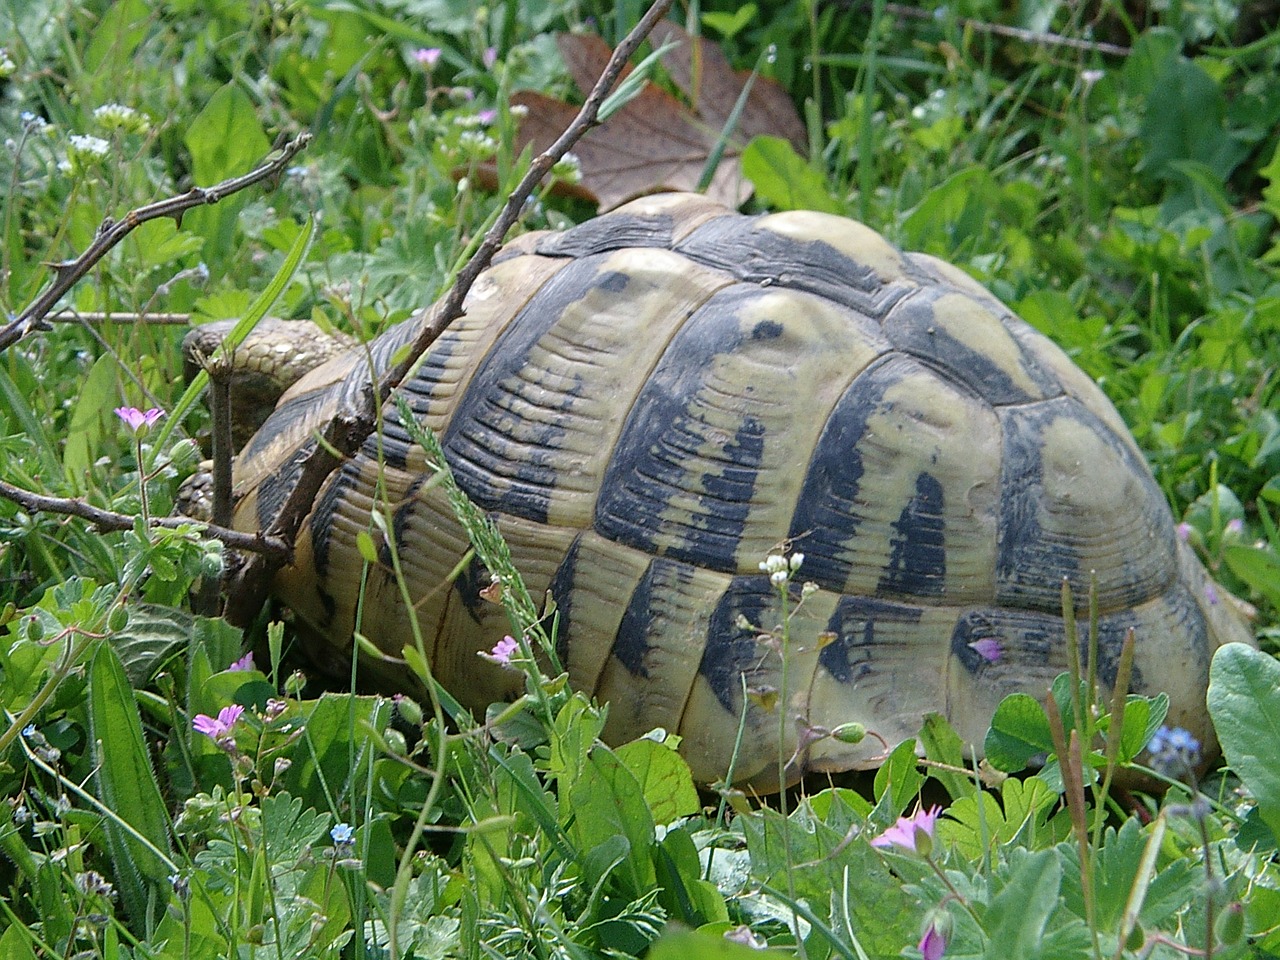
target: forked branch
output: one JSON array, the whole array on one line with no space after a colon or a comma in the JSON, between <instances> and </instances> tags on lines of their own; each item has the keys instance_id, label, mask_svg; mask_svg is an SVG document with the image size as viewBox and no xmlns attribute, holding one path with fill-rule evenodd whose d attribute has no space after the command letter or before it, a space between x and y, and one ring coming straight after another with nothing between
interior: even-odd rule
<instances>
[{"instance_id":1,"label":"forked branch","mask_svg":"<svg viewBox=\"0 0 1280 960\"><path fill-rule=\"evenodd\" d=\"M325 478L346 458L351 456L374 430L380 407L405 378L417 360L453 321L463 315L463 304L475 280L487 268L539 183L596 122L600 109L629 60L672 5L673 0L657 0L616 48L576 117L550 147L533 159L529 169L509 196L495 222L472 257L460 271L442 303L422 329L403 359L366 390L362 410L341 412L321 432L321 439L303 465L296 484L263 537L293 544ZM273 574L283 564L280 555L259 553L249 558L231 582L225 616L232 624L242 626L252 621L266 599Z\"/></svg>"}]
</instances>

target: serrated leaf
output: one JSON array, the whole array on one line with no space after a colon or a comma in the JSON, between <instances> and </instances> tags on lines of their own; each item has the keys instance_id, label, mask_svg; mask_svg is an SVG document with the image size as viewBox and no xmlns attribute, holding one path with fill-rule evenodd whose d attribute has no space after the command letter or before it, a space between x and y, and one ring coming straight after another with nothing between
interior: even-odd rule
<instances>
[{"instance_id":1,"label":"serrated leaf","mask_svg":"<svg viewBox=\"0 0 1280 960\"><path fill-rule=\"evenodd\" d=\"M1226 760L1256 800L1260 816L1276 836L1280 838L1280 663L1274 657L1240 643L1229 643L1218 649L1212 659L1207 700L1210 714Z\"/></svg>"},{"instance_id":2,"label":"serrated leaf","mask_svg":"<svg viewBox=\"0 0 1280 960\"><path fill-rule=\"evenodd\" d=\"M304 810L302 800L285 792L264 797L261 804L263 839L270 858L274 863L292 865L324 835L330 824L330 816L326 813L322 814L311 808Z\"/></svg>"}]
</instances>

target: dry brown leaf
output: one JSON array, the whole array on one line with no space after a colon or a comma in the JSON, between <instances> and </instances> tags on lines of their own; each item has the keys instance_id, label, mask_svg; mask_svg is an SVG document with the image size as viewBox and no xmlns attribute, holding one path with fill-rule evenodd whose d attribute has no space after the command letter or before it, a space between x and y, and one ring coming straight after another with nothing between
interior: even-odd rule
<instances>
[{"instance_id":1,"label":"dry brown leaf","mask_svg":"<svg viewBox=\"0 0 1280 960\"><path fill-rule=\"evenodd\" d=\"M582 168L581 189L592 196L603 210L609 210L632 198L660 190L695 190L708 158L749 74L733 71L717 47L703 40L696 47L681 27L664 22L652 35L657 46L673 39L679 45L664 56L664 64L693 107L651 83L624 108L586 134L574 149ZM805 130L785 92L765 78L758 77L706 194L730 207L740 205L750 194L750 184L741 176L739 158L744 145L756 134L784 136L802 150ZM536 151L550 145L576 114L578 108L538 93L523 90L514 95L511 102L529 107L519 130L518 149L531 143ZM609 59L611 50L600 37L582 34L561 34L557 39L562 56L579 89L589 90Z\"/></svg>"}]
</instances>

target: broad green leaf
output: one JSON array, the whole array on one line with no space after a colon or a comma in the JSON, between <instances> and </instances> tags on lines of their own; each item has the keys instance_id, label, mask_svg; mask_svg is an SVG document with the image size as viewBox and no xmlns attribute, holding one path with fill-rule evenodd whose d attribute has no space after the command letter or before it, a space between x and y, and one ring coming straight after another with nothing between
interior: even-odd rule
<instances>
[{"instance_id":1,"label":"broad green leaf","mask_svg":"<svg viewBox=\"0 0 1280 960\"><path fill-rule=\"evenodd\" d=\"M1280 838L1280 663L1274 657L1240 643L1229 643L1218 649L1212 660L1207 700L1210 714L1226 760L1255 798L1261 817L1276 836Z\"/></svg>"},{"instance_id":2,"label":"broad green leaf","mask_svg":"<svg viewBox=\"0 0 1280 960\"><path fill-rule=\"evenodd\" d=\"M185 134L185 143L191 154L193 174L198 185L209 186L225 178L246 173L267 154L271 146L259 122L252 102L238 83L231 81L217 90L197 116L190 121Z\"/></svg>"},{"instance_id":3,"label":"broad green leaf","mask_svg":"<svg viewBox=\"0 0 1280 960\"><path fill-rule=\"evenodd\" d=\"M30 938L22 924L13 922L0 936L0 954L9 960L37 960Z\"/></svg>"},{"instance_id":4,"label":"broad green leaf","mask_svg":"<svg viewBox=\"0 0 1280 960\"><path fill-rule=\"evenodd\" d=\"M1167 179L1178 175L1173 163L1180 160L1194 160L1216 170L1220 177L1226 177L1244 155L1241 145L1228 135L1225 123L1226 101L1221 88L1199 64L1180 58L1170 61L1154 82L1160 94L1149 99L1145 116L1141 118L1140 136L1146 148L1138 166L1139 170Z\"/></svg>"},{"instance_id":5,"label":"broad green leaf","mask_svg":"<svg viewBox=\"0 0 1280 960\"><path fill-rule=\"evenodd\" d=\"M82 382L74 405L63 454L63 463L67 478L74 490L83 491L91 468L91 461L102 439L105 420L109 415L118 427L120 422L110 413L116 404L117 394L118 360L110 354L104 354L94 364Z\"/></svg>"},{"instance_id":6,"label":"broad green leaf","mask_svg":"<svg viewBox=\"0 0 1280 960\"><path fill-rule=\"evenodd\" d=\"M916 753L916 741L909 738L896 746L877 772L874 781L874 793L878 801L877 807L886 807L888 814L887 822L893 822L918 795L926 777L919 771Z\"/></svg>"},{"instance_id":7,"label":"broad green leaf","mask_svg":"<svg viewBox=\"0 0 1280 960\"><path fill-rule=\"evenodd\" d=\"M284 788L308 805L323 809L329 806L329 796L349 793L353 778L363 776L364 765L373 761L376 751L368 738L357 734L367 724L380 734L384 733L391 717L390 704L382 698L347 694L324 694L319 699L299 705L305 719L303 725L304 735L292 749L293 763L284 779Z\"/></svg>"},{"instance_id":8,"label":"broad green leaf","mask_svg":"<svg viewBox=\"0 0 1280 960\"><path fill-rule=\"evenodd\" d=\"M153 772L134 693L118 656L108 643L100 643L90 663L88 677L88 708L90 735L98 768L95 783L99 799L126 824L107 818L104 827L119 889L131 915L137 920L145 916L148 897L143 878L155 883L163 882L174 868L165 858L169 850L169 822L167 808Z\"/></svg>"},{"instance_id":9,"label":"broad green leaf","mask_svg":"<svg viewBox=\"0 0 1280 960\"><path fill-rule=\"evenodd\" d=\"M674 919L694 927L711 922L728 920L728 914L724 899L715 884L702 879L702 865L693 840L685 828L670 829L657 848L655 860L659 889L658 900Z\"/></svg>"},{"instance_id":10,"label":"broad green leaf","mask_svg":"<svg viewBox=\"0 0 1280 960\"><path fill-rule=\"evenodd\" d=\"M1280 144L1278 144L1271 159L1266 166L1259 170L1259 175L1267 181L1268 185L1262 189L1263 204L1274 219L1280 220Z\"/></svg>"},{"instance_id":11,"label":"broad green leaf","mask_svg":"<svg viewBox=\"0 0 1280 960\"><path fill-rule=\"evenodd\" d=\"M199 186L209 187L227 178L247 173L268 154L271 146L257 118L253 104L237 82L231 81L218 90L187 128L184 140L191 155L194 180ZM215 270L230 258L238 214L253 195L249 191L222 200L215 206L193 210L186 215L182 225L205 238L205 258Z\"/></svg>"},{"instance_id":12,"label":"broad green leaf","mask_svg":"<svg viewBox=\"0 0 1280 960\"><path fill-rule=\"evenodd\" d=\"M1280 606L1280 556L1267 547L1257 547L1250 544L1230 544L1223 549L1223 558L1228 567L1244 582L1264 595L1274 604Z\"/></svg>"},{"instance_id":13,"label":"broad green leaf","mask_svg":"<svg viewBox=\"0 0 1280 960\"><path fill-rule=\"evenodd\" d=\"M97 25L84 57L84 67L91 73L100 73L95 84L110 94L121 72L133 67L135 51L146 35L151 12L145 0L119 0L111 5Z\"/></svg>"},{"instance_id":14,"label":"broad green leaf","mask_svg":"<svg viewBox=\"0 0 1280 960\"><path fill-rule=\"evenodd\" d=\"M120 658L131 683L137 686L145 685L168 658L183 651L191 641L194 617L184 611L171 607L140 603L128 607L128 620L124 629L112 633L112 644Z\"/></svg>"},{"instance_id":15,"label":"broad green leaf","mask_svg":"<svg viewBox=\"0 0 1280 960\"><path fill-rule=\"evenodd\" d=\"M925 717L919 736L925 757L936 762L963 769L966 763L964 741L941 713L929 712ZM971 779L966 775L946 770L930 767L927 774L941 783L953 799L972 794L975 788Z\"/></svg>"},{"instance_id":16,"label":"broad green leaf","mask_svg":"<svg viewBox=\"0 0 1280 960\"><path fill-rule=\"evenodd\" d=\"M668 824L682 817L697 813L700 804L689 766L672 747L648 738L642 738L618 747L615 752L639 783L656 824Z\"/></svg>"},{"instance_id":17,"label":"broad green leaf","mask_svg":"<svg viewBox=\"0 0 1280 960\"><path fill-rule=\"evenodd\" d=\"M1054 749L1047 716L1042 705L1028 694L1015 693L1005 697L997 708L984 742L984 751L987 759L997 770L1012 773L1024 770L1032 758L1052 753Z\"/></svg>"},{"instance_id":18,"label":"broad green leaf","mask_svg":"<svg viewBox=\"0 0 1280 960\"><path fill-rule=\"evenodd\" d=\"M626 851L614 876L624 880L627 893L632 898L640 896L652 887L656 879L651 850L655 842L654 821L635 777L611 750L599 744L592 748L580 775L568 790L574 816L569 832L577 847L588 858L581 861L584 870L612 866L612 861L591 861L590 852L619 838L626 840ZM602 879L602 873L584 877L592 887Z\"/></svg>"},{"instance_id":19,"label":"broad green leaf","mask_svg":"<svg viewBox=\"0 0 1280 960\"><path fill-rule=\"evenodd\" d=\"M769 955L746 945L730 941L721 935L707 934L689 930L678 930L663 935L650 949L646 955L649 960L756 960Z\"/></svg>"},{"instance_id":20,"label":"broad green leaf","mask_svg":"<svg viewBox=\"0 0 1280 960\"><path fill-rule=\"evenodd\" d=\"M734 13L708 11L702 14L702 22L718 32L727 39L731 39L756 17L758 11L756 3L741 4Z\"/></svg>"},{"instance_id":21,"label":"broad green leaf","mask_svg":"<svg viewBox=\"0 0 1280 960\"><path fill-rule=\"evenodd\" d=\"M783 210L814 210L831 213L841 212L829 193L825 177L797 154L789 142L782 137L756 136L741 154L741 163L744 176L752 182L759 199Z\"/></svg>"}]
</instances>

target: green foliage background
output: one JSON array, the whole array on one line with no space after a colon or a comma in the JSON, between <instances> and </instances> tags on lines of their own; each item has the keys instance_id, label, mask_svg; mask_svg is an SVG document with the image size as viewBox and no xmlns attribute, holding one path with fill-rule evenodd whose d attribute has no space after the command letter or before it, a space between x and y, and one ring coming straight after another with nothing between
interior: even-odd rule
<instances>
[{"instance_id":1,"label":"green foliage background","mask_svg":"<svg viewBox=\"0 0 1280 960\"><path fill-rule=\"evenodd\" d=\"M528 694L491 729L471 730L443 690L429 705L309 691L290 674L282 631L250 637L268 664L231 672L244 642L235 630L180 609L193 580L216 569L221 552L191 530L107 534L0 500L0 786L0 955L11 957L749 956L752 943L808 957L915 957L924 930L946 931L948 957L1172 957L1208 947L1216 957L1280 955L1280 884L1274 861L1280 804L1280 704L1273 658L1233 647L1216 660L1209 704L1231 770L1120 806L1106 798L1106 770L1134 762L1164 713L1158 700L1073 713L1101 776L1074 795L1041 706L1006 702L993 730L1020 751L1055 755L1041 774L980 784L945 722L930 717L919 739L935 766L917 767L914 743L897 749L867 792L831 788L754 810L734 792L699 798L669 739L603 748L600 710L530 665ZM767 4L706 2L680 14L746 68L772 48L764 70L788 90L808 123L808 157L779 140L757 139L742 158L760 209L814 208L861 218L901 245L955 262L1068 351L1118 405L1196 547L1222 582L1257 606L1263 649L1275 649L1280 598L1280 145L1280 39L1273 5L958 2L931 9L796 0ZM404 0L90 0L9 0L0 7L0 304L12 317L48 282L47 264L76 257L108 215L249 170L282 138L310 130L316 141L275 186L140 228L67 297L66 312L129 315L127 322L60 322L0 356L0 478L28 490L75 497L128 514L170 512L178 481L195 467L197 412L161 451L121 430L114 406L174 408L184 327L151 322L162 312L202 321L241 316L274 279L285 284L272 312L369 337L435 298L528 159L514 155L509 93L522 87L573 98L552 33L591 28L615 42L643 12L639 2ZM867 840L923 801L945 808L928 852L873 848ZM519 229L558 228L592 213L544 190ZM191 721L236 703L247 709L225 743L192 731ZM1054 697L1069 707L1075 686L1064 677ZM499 192L480 190L490 160ZM441 50L430 70L415 53Z\"/></svg>"}]
</instances>

